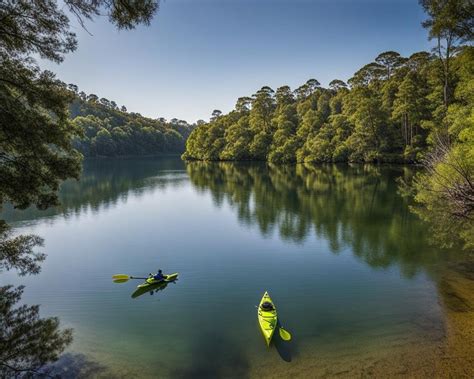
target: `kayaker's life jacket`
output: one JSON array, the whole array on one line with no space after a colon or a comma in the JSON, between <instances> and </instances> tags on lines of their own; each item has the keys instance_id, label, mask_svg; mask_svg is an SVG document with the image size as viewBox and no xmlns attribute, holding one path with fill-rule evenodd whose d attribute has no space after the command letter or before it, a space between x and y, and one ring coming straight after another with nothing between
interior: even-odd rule
<instances>
[{"instance_id":1,"label":"kayaker's life jacket","mask_svg":"<svg viewBox=\"0 0 474 379\"><path fill-rule=\"evenodd\" d=\"M267 302L263 302L261 305L262 310L267 311L272 311L274 308L272 304L273 303Z\"/></svg>"},{"instance_id":2,"label":"kayaker's life jacket","mask_svg":"<svg viewBox=\"0 0 474 379\"><path fill-rule=\"evenodd\" d=\"M159 280L163 280L164 278L164 276L162 274L158 273L152 277L154 278L152 279Z\"/></svg>"}]
</instances>

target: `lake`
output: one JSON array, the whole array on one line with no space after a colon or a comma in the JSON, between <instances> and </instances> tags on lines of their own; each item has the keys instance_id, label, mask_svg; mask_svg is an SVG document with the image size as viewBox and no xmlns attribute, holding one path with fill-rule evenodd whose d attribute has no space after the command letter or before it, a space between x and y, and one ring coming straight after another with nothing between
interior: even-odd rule
<instances>
[{"instance_id":1,"label":"lake","mask_svg":"<svg viewBox=\"0 0 474 379\"><path fill-rule=\"evenodd\" d=\"M1 274L6 282L26 285L23 302L40 305L42 316L58 316L62 326L74 328L74 341L57 367L72 365L85 376L110 377L326 377L431 375L464 366L462 370L472 370L472 360L460 349L452 366L439 366L440 357L448 356L452 314L472 315L470 306L460 312L455 287L465 277L452 269L466 260L458 249L442 250L431 244L429 228L409 211L409 202L398 193L397 178L411 176L414 170L401 166L269 166L264 163L185 163L174 157L86 160L82 180L63 183L60 195L62 206L45 211L4 209L3 217L15 227L17 233L35 233L44 238L47 258L39 275L19 277L13 272ZM267 289L278 308L281 323L293 336L291 343L275 338L273 346L267 348L258 327L255 307ZM162 267L165 273L179 272L178 280L153 294L131 297L140 279L117 284L111 281L112 274L146 275ZM451 271L459 274L458 282L452 280Z\"/></svg>"}]
</instances>

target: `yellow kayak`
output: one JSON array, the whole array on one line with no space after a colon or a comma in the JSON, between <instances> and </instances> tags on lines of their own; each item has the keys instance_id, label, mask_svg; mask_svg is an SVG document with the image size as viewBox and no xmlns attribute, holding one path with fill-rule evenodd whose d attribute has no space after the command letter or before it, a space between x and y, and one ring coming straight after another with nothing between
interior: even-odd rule
<instances>
[{"instance_id":1,"label":"yellow kayak","mask_svg":"<svg viewBox=\"0 0 474 379\"><path fill-rule=\"evenodd\" d=\"M148 292L152 291L156 291L165 289L168 283L175 281L178 277L178 273L174 273L172 274L164 275L164 279L160 280L156 280L153 278L147 278L145 282L137 286L137 288L131 296L133 298L138 297Z\"/></svg>"},{"instance_id":2,"label":"yellow kayak","mask_svg":"<svg viewBox=\"0 0 474 379\"><path fill-rule=\"evenodd\" d=\"M157 284L162 283L170 282L176 280L178 276L178 273L174 273L172 274L164 275L164 278L161 280L155 280L155 279L151 277L146 279L147 280L143 283L138 285L137 288L145 288L149 286Z\"/></svg>"},{"instance_id":3,"label":"yellow kayak","mask_svg":"<svg viewBox=\"0 0 474 379\"><path fill-rule=\"evenodd\" d=\"M266 342L267 346L269 346L274 332L277 327L277 312L274 304L268 293L269 292L265 292L260 302L258 309L258 319L261 330Z\"/></svg>"}]
</instances>

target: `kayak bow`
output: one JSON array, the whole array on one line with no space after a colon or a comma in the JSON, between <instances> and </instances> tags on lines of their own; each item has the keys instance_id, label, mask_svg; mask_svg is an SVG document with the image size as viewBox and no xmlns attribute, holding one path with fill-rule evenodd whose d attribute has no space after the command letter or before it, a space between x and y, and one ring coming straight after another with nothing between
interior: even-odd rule
<instances>
[{"instance_id":1,"label":"kayak bow","mask_svg":"<svg viewBox=\"0 0 474 379\"><path fill-rule=\"evenodd\" d=\"M277 326L277 312L274 304L268 293L269 292L265 292L260 302L258 309L258 317L259 325L265 340L267 346L269 346L273 335L275 330Z\"/></svg>"}]
</instances>

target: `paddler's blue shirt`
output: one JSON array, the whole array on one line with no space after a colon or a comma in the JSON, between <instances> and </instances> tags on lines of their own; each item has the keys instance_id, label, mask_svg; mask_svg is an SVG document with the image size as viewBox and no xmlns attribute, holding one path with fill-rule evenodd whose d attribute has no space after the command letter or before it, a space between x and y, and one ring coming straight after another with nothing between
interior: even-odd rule
<instances>
[{"instance_id":1,"label":"paddler's blue shirt","mask_svg":"<svg viewBox=\"0 0 474 379\"><path fill-rule=\"evenodd\" d=\"M160 280L164 279L164 276L162 274L158 273L152 277L156 280Z\"/></svg>"}]
</instances>

